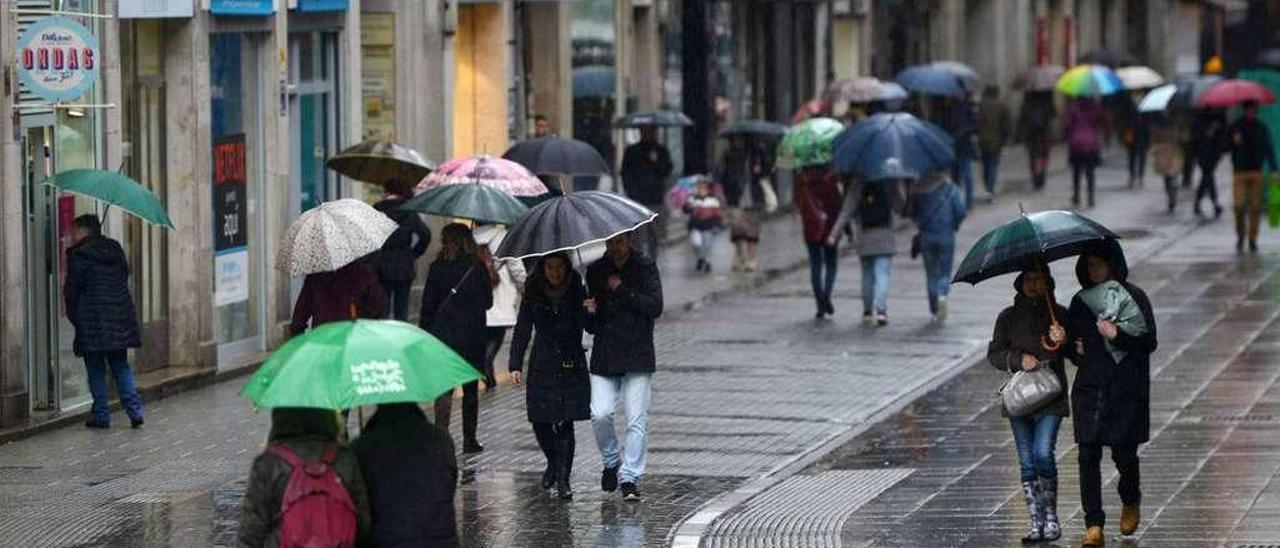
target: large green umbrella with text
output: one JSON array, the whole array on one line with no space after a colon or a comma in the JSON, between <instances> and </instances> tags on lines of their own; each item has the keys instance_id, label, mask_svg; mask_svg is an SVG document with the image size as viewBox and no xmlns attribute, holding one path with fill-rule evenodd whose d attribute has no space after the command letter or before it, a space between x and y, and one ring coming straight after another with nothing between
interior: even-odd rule
<instances>
[{"instance_id":1,"label":"large green umbrella with text","mask_svg":"<svg viewBox=\"0 0 1280 548\"><path fill-rule=\"evenodd\" d=\"M62 191L86 196L120 208L153 225L173 229L173 224L159 198L142 184L120 173L94 169L74 169L55 174L46 182Z\"/></svg>"},{"instance_id":2,"label":"large green umbrella with text","mask_svg":"<svg viewBox=\"0 0 1280 548\"><path fill-rule=\"evenodd\" d=\"M274 352L243 388L241 394L262 408L293 407L340 409L387 403L431 401L458 386L481 378L481 374L454 351L433 336L411 324L390 320L354 320L326 323L294 338Z\"/></svg>"}]
</instances>

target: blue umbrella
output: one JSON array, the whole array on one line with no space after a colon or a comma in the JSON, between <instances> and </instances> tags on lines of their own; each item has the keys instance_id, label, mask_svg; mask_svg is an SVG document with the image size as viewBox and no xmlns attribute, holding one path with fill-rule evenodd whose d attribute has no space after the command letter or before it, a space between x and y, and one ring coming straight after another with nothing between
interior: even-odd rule
<instances>
[{"instance_id":1,"label":"blue umbrella","mask_svg":"<svg viewBox=\"0 0 1280 548\"><path fill-rule=\"evenodd\" d=\"M931 65L919 65L908 68L898 75L897 82L910 91L931 95L951 97L967 97L970 93L966 86L964 77L948 67L929 64Z\"/></svg>"},{"instance_id":2,"label":"blue umbrella","mask_svg":"<svg viewBox=\"0 0 1280 548\"><path fill-rule=\"evenodd\" d=\"M615 72L612 67L606 66L593 65L572 69L572 97L577 98L602 97L612 97L615 92Z\"/></svg>"},{"instance_id":3,"label":"blue umbrella","mask_svg":"<svg viewBox=\"0 0 1280 548\"><path fill-rule=\"evenodd\" d=\"M894 179L915 179L931 173L949 168L955 161L953 139L935 125L907 113L880 113L859 122L836 137L833 147L833 163L838 171L855 174L864 181Z\"/></svg>"}]
</instances>

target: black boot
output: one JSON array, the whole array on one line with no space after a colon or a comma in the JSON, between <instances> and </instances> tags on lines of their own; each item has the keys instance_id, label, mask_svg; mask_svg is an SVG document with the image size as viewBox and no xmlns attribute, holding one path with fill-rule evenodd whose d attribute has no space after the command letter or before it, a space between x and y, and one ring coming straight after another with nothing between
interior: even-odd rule
<instances>
[{"instance_id":1,"label":"black boot","mask_svg":"<svg viewBox=\"0 0 1280 548\"><path fill-rule=\"evenodd\" d=\"M555 481L558 499L569 500L573 498L571 486L571 479L573 460L574 456L575 444L573 437L569 437L560 439L557 445L556 458L557 456L557 471ZM574 428L570 422L568 428Z\"/></svg>"}]
</instances>

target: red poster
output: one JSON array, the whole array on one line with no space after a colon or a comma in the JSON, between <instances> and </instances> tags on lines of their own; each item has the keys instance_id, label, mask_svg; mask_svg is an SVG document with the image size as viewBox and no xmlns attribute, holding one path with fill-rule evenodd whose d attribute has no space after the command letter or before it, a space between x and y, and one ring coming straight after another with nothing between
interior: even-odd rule
<instances>
[{"instance_id":1,"label":"red poster","mask_svg":"<svg viewBox=\"0 0 1280 548\"><path fill-rule=\"evenodd\" d=\"M1063 66L1070 68L1075 64L1074 46L1075 46L1073 21L1071 17L1064 17L1064 24L1063 59Z\"/></svg>"},{"instance_id":2,"label":"red poster","mask_svg":"<svg viewBox=\"0 0 1280 548\"><path fill-rule=\"evenodd\" d=\"M72 227L76 214L76 200L74 196L59 196L57 203L57 230L61 260L59 270L59 293L65 284L67 272L67 253L72 244ZM60 308L60 315L66 316L65 304L59 298Z\"/></svg>"},{"instance_id":3,"label":"red poster","mask_svg":"<svg viewBox=\"0 0 1280 548\"><path fill-rule=\"evenodd\" d=\"M1035 27L1036 63L1039 66L1047 65L1050 61L1048 28L1044 17L1036 18Z\"/></svg>"}]
</instances>

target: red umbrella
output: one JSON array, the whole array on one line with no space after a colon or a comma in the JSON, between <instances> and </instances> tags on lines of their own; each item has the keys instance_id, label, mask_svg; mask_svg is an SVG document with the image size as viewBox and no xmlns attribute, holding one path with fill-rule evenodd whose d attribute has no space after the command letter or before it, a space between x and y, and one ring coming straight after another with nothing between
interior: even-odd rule
<instances>
[{"instance_id":1,"label":"red umbrella","mask_svg":"<svg viewBox=\"0 0 1280 548\"><path fill-rule=\"evenodd\" d=\"M1236 106L1246 102L1253 101L1262 104L1272 104L1275 100L1274 94L1264 86L1255 82L1237 79L1228 79L1215 84L1208 88L1198 99L1196 103L1196 107L1225 108Z\"/></svg>"}]
</instances>

